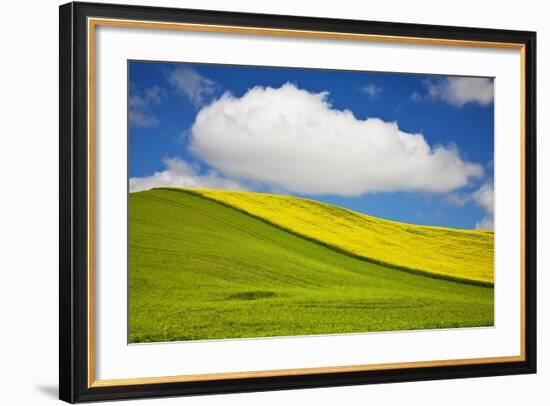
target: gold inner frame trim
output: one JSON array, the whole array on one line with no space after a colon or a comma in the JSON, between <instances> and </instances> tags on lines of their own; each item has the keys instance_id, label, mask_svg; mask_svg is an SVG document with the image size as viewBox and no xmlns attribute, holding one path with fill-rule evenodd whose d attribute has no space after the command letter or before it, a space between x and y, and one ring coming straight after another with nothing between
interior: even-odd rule
<instances>
[{"instance_id":1,"label":"gold inner frame trim","mask_svg":"<svg viewBox=\"0 0 550 406\"><path fill-rule=\"evenodd\" d=\"M285 369L262 371L252 371L228 373L200 374L157 377L99 380L94 381L91 387L103 387L129 385L135 385L153 383L171 383L197 381L209 381L221 379L237 379L267 377L290 376L314 374L371 371L389 370L395 369L397 365L401 368L414 368L438 366L447 366L466 365L520 361L522 360L522 356L514 356L510 357L476 358L469 359L411 362L362 365L338 366L332 367L310 368Z\"/></svg>"},{"instance_id":2,"label":"gold inner frame trim","mask_svg":"<svg viewBox=\"0 0 550 406\"><path fill-rule=\"evenodd\" d=\"M88 276L88 388L120 386L234 379L291 376L352 372L388 370L404 368L418 368L500 363L526 361L525 339L525 174L525 137L526 133L525 112L526 107L525 86L525 45L517 43L493 42L381 35L299 30L200 24L176 23L98 18L89 18L87 32L88 78ZM452 46L520 50L521 88L520 114L521 160L521 224L520 319L521 329L520 333L521 347L519 355L511 356L391 363L288 369L236 372L227 372L154 377L95 380L95 311L94 244L95 149L95 30L97 26L121 27L239 34L307 38L348 40L440 46Z\"/></svg>"}]
</instances>

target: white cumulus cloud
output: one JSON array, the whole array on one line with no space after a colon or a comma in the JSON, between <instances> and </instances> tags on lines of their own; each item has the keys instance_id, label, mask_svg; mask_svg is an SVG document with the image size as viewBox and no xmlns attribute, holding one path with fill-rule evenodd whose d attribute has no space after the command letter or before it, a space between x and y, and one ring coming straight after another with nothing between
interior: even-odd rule
<instances>
[{"instance_id":1,"label":"white cumulus cloud","mask_svg":"<svg viewBox=\"0 0 550 406\"><path fill-rule=\"evenodd\" d=\"M223 189L232 190L247 190L244 186L234 181L225 178L215 171L212 170L205 174L201 175L188 163L177 157L167 158L163 160L165 167L163 171L156 172L151 176L130 178L129 185L130 192L135 192L152 189L158 187L174 187L197 188Z\"/></svg>"},{"instance_id":2,"label":"white cumulus cloud","mask_svg":"<svg viewBox=\"0 0 550 406\"><path fill-rule=\"evenodd\" d=\"M330 194L346 196L356 196L371 192L418 191L445 193L464 186L472 179L483 176L483 166L462 159L457 148L453 146L430 146L422 135L402 132L396 123L383 121L376 118L358 119L349 110L336 110L329 104L327 92L311 93L292 84L287 84L279 88L255 87L239 98L228 93L199 111L190 133L190 148L198 156L227 177L236 180L262 183L276 189L303 194Z\"/></svg>"},{"instance_id":3,"label":"white cumulus cloud","mask_svg":"<svg viewBox=\"0 0 550 406\"><path fill-rule=\"evenodd\" d=\"M438 81L425 81L429 97L441 99L450 104L460 107L468 103L476 103L483 106L488 105L493 102L494 96L494 84L491 78L450 77L449 77Z\"/></svg>"},{"instance_id":4,"label":"white cumulus cloud","mask_svg":"<svg viewBox=\"0 0 550 406\"><path fill-rule=\"evenodd\" d=\"M476 229L486 229L490 230L494 229L494 188L492 183L484 183L478 190L473 193L473 199L475 203L485 211L485 216L476 223Z\"/></svg>"},{"instance_id":5,"label":"white cumulus cloud","mask_svg":"<svg viewBox=\"0 0 550 406\"><path fill-rule=\"evenodd\" d=\"M194 70L188 67L179 67L169 72L167 79L170 84L177 90L177 92L189 100L195 106L201 106L210 100L219 89L219 85L214 81L201 75Z\"/></svg>"}]
</instances>

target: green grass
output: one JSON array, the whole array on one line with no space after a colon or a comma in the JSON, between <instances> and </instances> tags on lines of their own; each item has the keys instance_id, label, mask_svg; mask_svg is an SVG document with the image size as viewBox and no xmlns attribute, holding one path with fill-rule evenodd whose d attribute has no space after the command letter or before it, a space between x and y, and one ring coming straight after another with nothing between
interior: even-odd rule
<instances>
[{"instance_id":1,"label":"green grass","mask_svg":"<svg viewBox=\"0 0 550 406\"><path fill-rule=\"evenodd\" d=\"M493 288L455 282L401 271L356 258L336 251L209 199L182 190L157 189L149 191L130 194L129 295L129 338L132 343L165 341L321 334L483 326L493 326Z\"/></svg>"}]
</instances>

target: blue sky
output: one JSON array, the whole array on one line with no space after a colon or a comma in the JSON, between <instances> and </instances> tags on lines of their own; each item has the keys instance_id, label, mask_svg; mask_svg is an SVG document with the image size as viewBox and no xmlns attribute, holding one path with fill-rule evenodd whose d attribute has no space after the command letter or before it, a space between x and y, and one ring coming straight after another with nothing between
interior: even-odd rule
<instances>
[{"instance_id":1,"label":"blue sky","mask_svg":"<svg viewBox=\"0 0 550 406\"><path fill-rule=\"evenodd\" d=\"M494 133L493 80L489 78L469 78L426 75L281 68L129 61L129 164L130 188L135 191L166 185L248 190L296 195L331 203L376 216L411 223L466 228L493 228L493 167Z\"/></svg>"}]
</instances>

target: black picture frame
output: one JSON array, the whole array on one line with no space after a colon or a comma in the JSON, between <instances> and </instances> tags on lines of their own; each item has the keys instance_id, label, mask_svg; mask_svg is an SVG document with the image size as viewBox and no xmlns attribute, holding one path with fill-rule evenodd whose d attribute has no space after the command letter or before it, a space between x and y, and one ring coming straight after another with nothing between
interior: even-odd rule
<instances>
[{"instance_id":1,"label":"black picture frame","mask_svg":"<svg viewBox=\"0 0 550 406\"><path fill-rule=\"evenodd\" d=\"M60 135L60 203L59 334L59 398L68 402L77 402L137 398L259 391L458 378L536 373L536 36L536 32L348 20L151 7L85 3L76 2L60 6L60 29L59 38L60 60L60 98L59 113ZM88 223L87 128L88 122L87 95L87 21L89 17L219 25L309 31L338 32L387 36L519 44L525 53L524 108L524 209L524 334L524 360L513 362L480 363L468 365L437 366L351 372L342 372L184 382L158 383L94 387L89 385L88 372L89 315L87 311L89 289L87 276L88 256Z\"/></svg>"}]
</instances>

